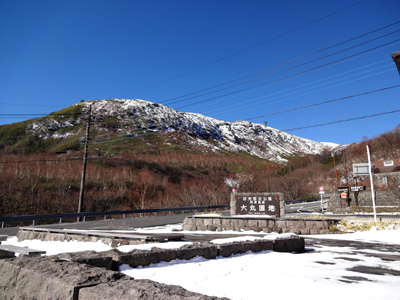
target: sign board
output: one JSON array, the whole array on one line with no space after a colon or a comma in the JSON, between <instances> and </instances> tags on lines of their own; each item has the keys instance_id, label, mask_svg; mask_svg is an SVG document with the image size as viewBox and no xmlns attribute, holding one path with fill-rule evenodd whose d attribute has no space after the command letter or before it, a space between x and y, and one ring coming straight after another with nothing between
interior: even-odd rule
<instances>
[{"instance_id":1,"label":"sign board","mask_svg":"<svg viewBox=\"0 0 400 300\"><path fill-rule=\"evenodd\" d=\"M349 187L347 186L340 186L342 187L338 187L338 192L347 192L345 193L349 192Z\"/></svg>"},{"instance_id":2,"label":"sign board","mask_svg":"<svg viewBox=\"0 0 400 300\"><path fill-rule=\"evenodd\" d=\"M370 174L369 169L369 164L367 163L356 163L358 164L353 164L353 172L354 176L359 176L368 175Z\"/></svg>"},{"instance_id":3,"label":"sign board","mask_svg":"<svg viewBox=\"0 0 400 300\"><path fill-rule=\"evenodd\" d=\"M232 191L232 193L236 193L236 189L233 188Z\"/></svg>"},{"instance_id":4,"label":"sign board","mask_svg":"<svg viewBox=\"0 0 400 300\"><path fill-rule=\"evenodd\" d=\"M236 209L237 215L268 215L276 217L280 217L280 209L279 196L275 195L268 195L262 196L249 194L245 196L235 195L236 201Z\"/></svg>"},{"instance_id":5,"label":"sign board","mask_svg":"<svg viewBox=\"0 0 400 300\"><path fill-rule=\"evenodd\" d=\"M354 186L356 187L351 187L351 191L355 192L360 191L366 190L366 186Z\"/></svg>"},{"instance_id":6,"label":"sign board","mask_svg":"<svg viewBox=\"0 0 400 300\"><path fill-rule=\"evenodd\" d=\"M348 193L345 192L341 193L341 198L347 198L347 194Z\"/></svg>"},{"instance_id":7,"label":"sign board","mask_svg":"<svg viewBox=\"0 0 400 300\"><path fill-rule=\"evenodd\" d=\"M320 192L324 192L324 187L322 186L320 186L319 189Z\"/></svg>"}]
</instances>

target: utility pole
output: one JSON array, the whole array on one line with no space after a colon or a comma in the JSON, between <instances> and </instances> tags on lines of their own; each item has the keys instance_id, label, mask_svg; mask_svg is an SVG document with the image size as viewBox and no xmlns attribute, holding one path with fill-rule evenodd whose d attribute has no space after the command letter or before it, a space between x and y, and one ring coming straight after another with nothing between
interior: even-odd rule
<instances>
[{"instance_id":1,"label":"utility pole","mask_svg":"<svg viewBox=\"0 0 400 300\"><path fill-rule=\"evenodd\" d=\"M333 159L335 172L336 180L336 184L337 182L336 187L340 186L339 185L338 180L337 168L336 170L335 156L334 152L335 151L331 152Z\"/></svg>"},{"instance_id":2,"label":"utility pole","mask_svg":"<svg viewBox=\"0 0 400 300\"><path fill-rule=\"evenodd\" d=\"M334 166L335 173L336 179L336 191L337 191L339 184L337 170L335 160L335 151L332 151L331 153L333 158ZM341 199L339 200L340 204L341 209L342 207L342 203ZM340 194L339 193L339 198L340 198Z\"/></svg>"},{"instance_id":3,"label":"utility pole","mask_svg":"<svg viewBox=\"0 0 400 300\"><path fill-rule=\"evenodd\" d=\"M89 138L89 134L91 118L91 113L92 105L90 105L88 115L88 119L86 129L86 134L84 151L83 162L82 175L81 179L80 194L78 208L78 213L82 212L84 195L84 190L86 171L86 167L88 150ZM77 217L77 222L79 222L81 217Z\"/></svg>"}]
</instances>

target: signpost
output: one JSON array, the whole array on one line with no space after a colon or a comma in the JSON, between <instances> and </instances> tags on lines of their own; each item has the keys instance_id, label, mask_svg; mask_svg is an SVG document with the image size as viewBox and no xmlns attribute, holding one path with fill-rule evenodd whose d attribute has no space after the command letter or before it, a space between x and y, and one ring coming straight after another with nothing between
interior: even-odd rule
<instances>
[{"instance_id":1,"label":"signpost","mask_svg":"<svg viewBox=\"0 0 400 300\"><path fill-rule=\"evenodd\" d=\"M347 193L349 191L349 187L347 186L342 186L338 187L338 192L346 192Z\"/></svg>"},{"instance_id":2,"label":"signpost","mask_svg":"<svg viewBox=\"0 0 400 300\"><path fill-rule=\"evenodd\" d=\"M369 175L369 168L370 168L368 163L356 163L358 164L353 164L353 175L356 176L360 176Z\"/></svg>"},{"instance_id":3,"label":"signpost","mask_svg":"<svg viewBox=\"0 0 400 300\"><path fill-rule=\"evenodd\" d=\"M321 212L324 213L323 206L323 200L322 196L325 192L324 191L324 187L322 186L319 187L319 192L321 196Z\"/></svg>"},{"instance_id":4,"label":"signpost","mask_svg":"<svg viewBox=\"0 0 400 300\"><path fill-rule=\"evenodd\" d=\"M355 187L350 187L352 192L357 192L366 190L366 186L353 186Z\"/></svg>"},{"instance_id":5,"label":"signpost","mask_svg":"<svg viewBox=\"0 0 400 300\"><path fill-rule=\"evenodd\" d=\"M349 187L347 186L339 186L338 188L338 192L340 193L344 193L343 192L348 194L349 192ZM343 205L345 209L346 206L346 200L343 200ZM341 202L341 206L342 208L342 204ZM346 198L347 197L343 198L346 199Z\"/></svg>"}]
</instances>

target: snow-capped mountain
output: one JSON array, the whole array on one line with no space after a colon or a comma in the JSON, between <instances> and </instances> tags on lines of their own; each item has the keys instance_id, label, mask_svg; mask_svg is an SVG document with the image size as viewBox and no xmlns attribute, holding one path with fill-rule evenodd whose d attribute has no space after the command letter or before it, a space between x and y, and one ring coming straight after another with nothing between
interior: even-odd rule
<instances>
[{"instance_id":1,"label":"snow-capped mountain","mask_svg":"<svg viewBox=\"0 0 400 300\"><path fill-rule=\"evenodd\" d=\"M101 135L112 131L119 132L123 136L130 137L139 135L150 132L162 132L164 143L179 143L181 147L198 150L206 152L231 151L239 152L246 151L254 155L274 161L284 161L284 156L296 154L319 154L325 149L331 149L340 145L332 143L317 142L295 136L264 125L243 121L228 122L215 119L198 114L180 112L163 105L142 100L108 99L110 100L88 101L78 103L73 106L82 106L82 113L80 117L48 118L46 123L36 122L32 124L31 130L42 135L51 130L53 137L67 135L56 132L61 128L72 127L86 122L88 110L91 104L92 108L93 125L100 133L100 137L94 139L93 143L102 143ZM82 131L74 134L82 134Z\"/></svg>"}]
</instances>

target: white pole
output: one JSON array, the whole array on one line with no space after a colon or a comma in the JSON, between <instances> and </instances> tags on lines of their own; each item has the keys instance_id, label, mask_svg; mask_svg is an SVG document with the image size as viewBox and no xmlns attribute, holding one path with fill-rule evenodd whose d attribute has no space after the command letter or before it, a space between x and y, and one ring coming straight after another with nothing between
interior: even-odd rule
<instances>
[{"instance_id":1,"label":"white pole","mask_svg":"<svg viewBox=\"0 0 400 300\"><path fill-rule=\"evenodd\" d=\"M368 157L369 171L370 175L371 191L373 207L374 217L374 221L377 222L376 213L375 202L374 189L373 182L372 169L370 155L370 149L368 143L367 145L367 151Z\"/></svg>"},{"instance_id":2,"label":"white pole","mask_svg":"<svg viewBox=\"0 0 400 300\"><path fill-rule=\"evenodd\" d=\"M323 195L321 192L321 212L324 213L323 206L323 200L322 195Z\"/></svg>"}]
</instances>

